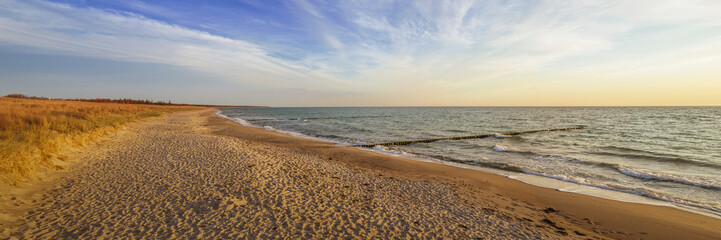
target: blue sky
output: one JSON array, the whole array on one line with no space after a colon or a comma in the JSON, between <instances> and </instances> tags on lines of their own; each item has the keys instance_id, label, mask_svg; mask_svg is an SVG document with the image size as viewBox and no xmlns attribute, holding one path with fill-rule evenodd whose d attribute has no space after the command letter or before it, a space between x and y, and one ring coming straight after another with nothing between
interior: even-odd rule
<instances>
[{"instance_id":1,"label":"blue sky","mask_svg":"<svg viewBox=\"0 0 721 240\"><path fill-rule=\"evenodd\" d=\"M556 105L721 105L721 1L710 0L620 1L326 1L300 0L276 1L247 0L225 1L147 1L72 0L54 1L29 0L0 0L0 94L19 93L52 97L127 97L211 104L239 104L285 106L341 106Z\"/></svg>"}]
</instances>

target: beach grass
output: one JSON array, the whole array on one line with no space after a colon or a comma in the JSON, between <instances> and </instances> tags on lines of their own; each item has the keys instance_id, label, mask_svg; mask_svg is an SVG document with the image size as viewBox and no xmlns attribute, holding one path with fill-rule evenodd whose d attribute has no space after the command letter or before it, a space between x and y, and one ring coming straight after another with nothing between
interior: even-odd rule
<instances>
[{"instance_id":1,"label":"beach grass","mask_svg":"<svg viewBox=\"0 0 721 240\"><path fill-rule=\"evenodd\" d=\"M66 158L65 154L96 140L100 137L117 130L125 124L140 119L160 116L166 113L194 109L199 107L185 106L104 103L58 100L29 99L0 97L0 182L12 185L16 185L44 169L62 169Z\"/></svg>"}]
</instances>

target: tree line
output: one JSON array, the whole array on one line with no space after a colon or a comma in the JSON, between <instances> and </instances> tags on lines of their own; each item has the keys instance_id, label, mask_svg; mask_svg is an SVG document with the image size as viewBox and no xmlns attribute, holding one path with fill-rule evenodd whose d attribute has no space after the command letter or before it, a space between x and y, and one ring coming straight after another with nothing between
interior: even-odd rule
<instances>
[{"instance_id":1,"label":"tree line","mask_svg":"<svg viewBox=\"0 0 721 240\"><path fill-rule=\"evenodd\" d=\"M170 101L162 101L140 100L126 98L118 99L99 98L91 99L53 99L45 97L28 96L23 94L10 94L5 96L11 98L29 99L48 100L57 100L80 101L87 102L110 103L133 104L161 105L185 105L183 104L174 104Z\"/></svg>"}]
</instances>

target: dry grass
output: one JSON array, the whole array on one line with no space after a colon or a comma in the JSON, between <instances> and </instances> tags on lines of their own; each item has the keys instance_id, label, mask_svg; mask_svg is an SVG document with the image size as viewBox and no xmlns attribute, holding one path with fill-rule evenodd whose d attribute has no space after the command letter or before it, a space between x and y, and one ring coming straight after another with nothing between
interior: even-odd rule
<instances>
[{"instance_id":1,"label":"dry grass","mask_svg":"<svg viewBox=\"0 0 721 240\"><path fill-rule=\"evenodd\" d=\"M65 158L64 153L85 145L129 122L139 119L161 115L169 112L193 109L196 107L105 103L98 103L71 101L23 99L0 97L0 182L15 185L31 177L39 171L45 169L60 169Z\"/></svg>"}]
</instances>

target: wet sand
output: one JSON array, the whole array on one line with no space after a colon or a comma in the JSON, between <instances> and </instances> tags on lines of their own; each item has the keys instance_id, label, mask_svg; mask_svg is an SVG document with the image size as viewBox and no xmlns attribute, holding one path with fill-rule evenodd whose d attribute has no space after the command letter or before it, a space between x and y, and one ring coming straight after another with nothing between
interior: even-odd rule
<instances>
[{"instance_id":1,"label":"wet sand","mask_svg":"<svg viewBox=\"0 0 721 240\"><path fill-rule=\"evenodd\" d=\"M532 186L503 176L444 165L393 157L362 150L298 138L256 128L246 127L216 116L214 108L200 111L177 113L162 118L134 124L104 142L72 157L75 163L68 171L50 174L43 179L20 188L3 188L0 194L0 238L210 238L373 238L536 239L607 239L717 239L721 234L721 220L668 207L619 202Z\"/></svg>"}]
</instances>

